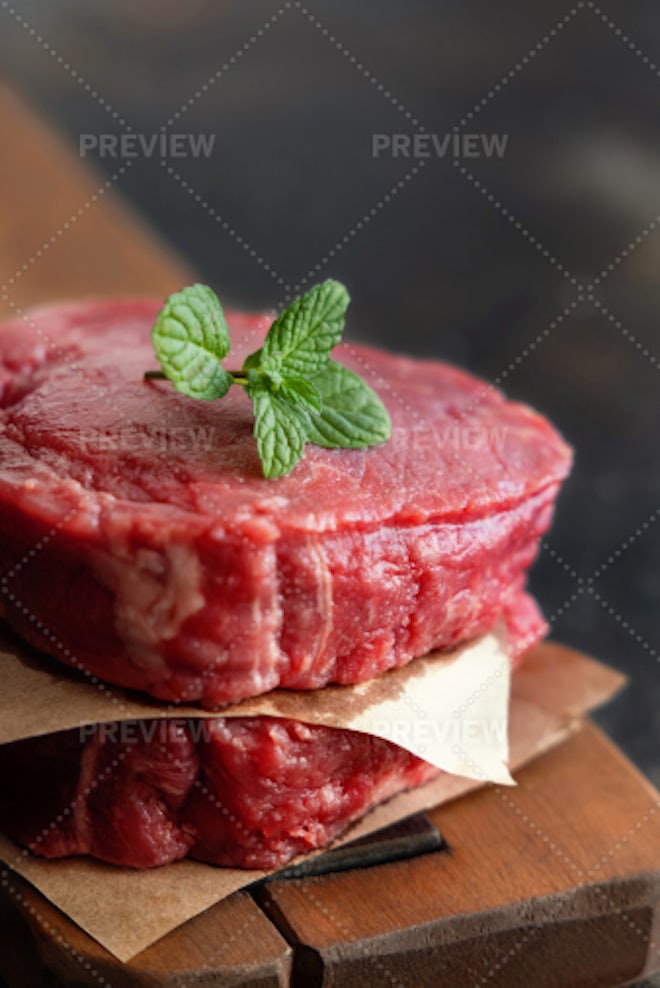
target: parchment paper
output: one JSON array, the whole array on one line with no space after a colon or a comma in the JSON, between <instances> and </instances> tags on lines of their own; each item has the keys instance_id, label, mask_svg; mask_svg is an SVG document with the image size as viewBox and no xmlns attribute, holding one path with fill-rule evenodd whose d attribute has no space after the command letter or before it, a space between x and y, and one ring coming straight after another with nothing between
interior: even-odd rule
<instances>
[{"instance_id":1,"label":"parchment paper","mask_svg":"<svg viewBox=\"0 0 660 988\"><path fill-rule=\"evenodd\" d=\"M113 721L226 717L269 715L366 733L392 742L448 772L487 781L513 785L508 769L508 706L510 690L510 666L503 629L447 652L434 653L356 686L329 686L320 690L304 691L279 690L211 712L195 707L160 703L141 696L97 685L28 650L0 650L0 744L63 730Z\"/></svg>"},{"instance_id":2,"label":"parchment paper","mask_svg":"<svg viewBox=\"0 0 660 988\"><path fill-rule=\"evenodd\" d=\"M167 933L240 888L261 877L266 873L215 867L187 860L161 868L142 872L112 867L87 859L50 862L40 861L0 834L0 858L33 884L39 891L120 960L127 961ZM625 678L597 662L560 647L547 644L531 653L513 676L509 725L510 765L513 770L572 734L578 727L584 712L609 699L625 683ZM344 834L334 846L375 831L419 810L429 809L484 784L477 779L444 774L424 787L399 795L371 812ZM119 703L127 703L125 718L158 716L158 708L115 692ZM54 726L19 736L46 733L74 725L59 722ZM111 719L104 713L97 721L122 718L115 704ZM3 655L0 677L12 666ZM51 726L54 721L53 711L42 710ZM181 711L161 711L162 716L182 716ZM8 705L3 691L2 724ZM60 681L61 677L51 675L53 667L43 675ZM39 693L39 703L46 702L47 692ZM23 703L30 701L30 693L24 694ZM30 662L33 671L41 662ZM11 887L11 872L5 875ZM36 701L32 693L30 707ZM76 723L94 723L85 719Z\"/></svg>"}]
</instances>

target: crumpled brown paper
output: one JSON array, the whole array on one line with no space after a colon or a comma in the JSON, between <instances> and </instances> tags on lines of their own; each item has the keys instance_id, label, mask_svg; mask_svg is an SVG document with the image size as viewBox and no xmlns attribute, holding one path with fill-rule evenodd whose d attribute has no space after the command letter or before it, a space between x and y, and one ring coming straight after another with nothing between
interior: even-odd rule
<instances>
[{"instance_id":1,"label":"crumpled brown paper","mask_svg":"<svg viewBox=\"0 0 660 988\"><path fill-rule=\"evenodd\" d=\"M120 960L127 961L167 933L265 873L216 867L188 860L145 872L118 868L84 858L50 862L37 859L0 834L0 857ZM583 713L610 698L621 686L625 678L600 664L550 643L532 651L513 675L509 724L510 764L514 770L574 732ZM10 701L4 688L0 706L0 723L5 741L14 735L24 717L22 737L111 720L151 717L212 716L190 708L164 708L113 689L113 699L99 698L94 688L35 656L19 661L15 655L5 654L0 659L0 675L5 685L18 664L31 672L30 683L19 675L14 681L24 684ZM484 784L477 778L445 774L423 787L398 796L375 809L345 833L337 845L372 832L415 812L430 808ZM492 635L468 646L489 657L489 675L498 678L503 646ZM364 687L331 687L340 690L357 691L359 710L367 710ZM277 709L277 716L289 716L302 695L293 693L292 706ZM461 660L461 649L437 662L438 668ZM232 713L245 715L256 700L233 706ZM416 672L430 690L434 674L420 671ZM81 705L74 711L69 705L76 693ZM298 719L326 723L299 714ZM434 658L414 662L426 662L433 668ZM385 676L405 674L405 668Z\"/></svg>"}]
</instances>

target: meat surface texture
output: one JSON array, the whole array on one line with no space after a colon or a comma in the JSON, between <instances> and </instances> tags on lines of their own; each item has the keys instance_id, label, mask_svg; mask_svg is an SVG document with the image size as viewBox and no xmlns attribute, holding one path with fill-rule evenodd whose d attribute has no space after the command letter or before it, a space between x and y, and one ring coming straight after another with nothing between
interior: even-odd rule
<instances>
[{"instance_id":1,"label":"meat surface texture","mask_svg":"<svg viewBox=\"0 0 660 988\"><path fill-rule=\"evenodd\" d=\"M142 373L156 365L149 334L161 303L152 299L69 303L43 308L0 328L0 547L6 579L0 605L5 621L24 639L88 675L174 701L200 701L210 709L278 687L305 689L364 680L436 648L447 648L490 630L502 614L508 618L514 654L541 637L544 623L524 590L525 574L550 523L556 493L570 466L570 450L546 420L527 407L506 400L496 389L451 366L393 355L365 346L341 344L333 356L361 374L381 396L393 420L392 440L367 450L327 450L311 445L291 474L277 480L263 479L254 441L251 402L239 387L217 402L196 401L179 394L168 381L144 382ZM226 366L235 367L262 344L269 318L228 312L232 349Z\"/></svg>"},{"instance_id":2,"label":"meat surface texture","mask_svg":"<svg viewBox=\"0 0 660 988\"><path fill-rule=\"evenodd\" d=\"M288 719L255 717L188 721L149 721L103 725L0 746L0 787L3 793L0 824L4 830L36 854L49 858L89 855L117 865L146 868L168 863L188 855L214 864L266 870L281 866L297 854L323 846L375 804L439 775L439 770L393 744L365 734L299 723Z\"/></svg>"}]
</instances>

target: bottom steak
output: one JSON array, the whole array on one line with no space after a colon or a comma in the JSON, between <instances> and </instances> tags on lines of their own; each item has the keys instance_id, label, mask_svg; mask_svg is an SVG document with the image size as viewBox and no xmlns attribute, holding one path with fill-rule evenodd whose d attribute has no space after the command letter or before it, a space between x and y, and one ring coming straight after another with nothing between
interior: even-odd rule
<instances>
[{"instance_id":1,"label":"bottom steak","mask_svg":"<svg viewBox=\"0 0 660 988\"><path fill-rule=\"evenodd\" d=\"M217 718L206 720L116 722L0 746L1 827L34 853L49 858L86 854L114 864L143 868L169 863L187 855L219 865L263 869L281 866L297 854L323 846L373 805L436 776L439 770L392 743L363 734L273 717Z\"/></svg>"}]
</instances>

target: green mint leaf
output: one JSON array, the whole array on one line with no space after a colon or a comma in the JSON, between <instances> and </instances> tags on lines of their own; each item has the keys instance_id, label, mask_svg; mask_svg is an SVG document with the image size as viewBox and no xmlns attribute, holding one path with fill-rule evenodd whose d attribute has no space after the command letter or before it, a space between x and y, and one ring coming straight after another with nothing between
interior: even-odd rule
<instances>
[{"instance_id":1,"label":"green mint leaf","mask_svg":"<svg viewBox=\"0 0 660 988\"><path fill-rule=\"evenodd\" d=\"M263 345L260 364L263 369L279 371L284 376L311 377L326 368L330 353L341 337L346 309L350 300L345 287L337 281L328 280L315 286L304 295L294 301L272 324Z\"/></svg>"},{"instance_id":2,"label":"green mint leaf","mask_svg":"<svg viewBox=\"0 0 660 988\"><path fill-rule=\"evenodd\" d=\"M278 391L281 395L295 405L302 406L310 411L316 412L320 412L322 405L321 398L317 389L314 384L301 377L287 377L281 380Z\"/></svg>"},{"instance_id":3,"label":"green mint leaf","mask_svg":"<svg viewBox=\"0 0 660 988\"><path fill-rule=\"evenodd\" d=\"M326 448L358 448L383 443L391 437L391 424L389 416L381 400L360 376L337 362L329 361L327 368L311 380L320 395L322 404L320 412L309 414L307 437L309 441Z\"/></svg>"},{"instance_id":4,"label":"green mint leaf","mask_svg":"<svg viewBox=\"0 0 660 988\"><path fill-rule=\"evenodd\" d=\"M257 369L260 367L262 354L262 350L260 349L249 355L245 360L242 368L245 372L251 369Z\"/></svg>"},{"instance_id":5,"label":"green mint leaf","mask_svg":"<svg viewBox=\"0 0 660 988\"><path fill-rule=\"evenodd\" d=\"M302 457L306 438L307 422L307 414L301 407L293 405L278 392L270 390L266 382L260 382L247 387L253 402L255 417L254 434L262 467L263 475L267 478L275 478L289 473Z\"/></svg>"},{"instance_id":6,"label":"green mint leaf","mask_svg":"<svg viewBox=\"0 0 660 988\"><path fill-rule=\"evenodd\" d=\"M233 379L219 364L229 351L229 335L222 308L218 298L208 286L196 284L170 296L158 316L152 332L153 345L164 372L178 390L189 397L210 400L225 396Z\"/></svg>"}]
</instances>

